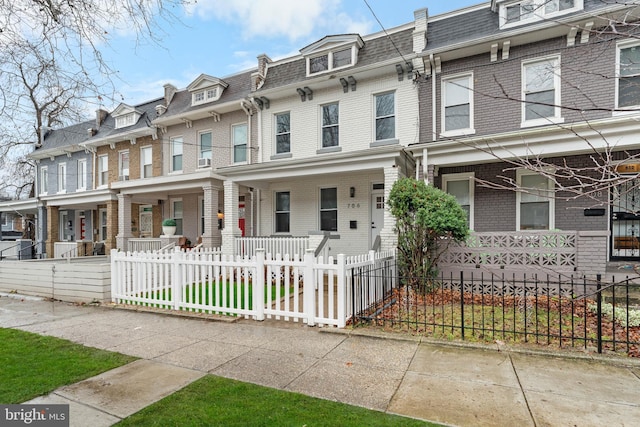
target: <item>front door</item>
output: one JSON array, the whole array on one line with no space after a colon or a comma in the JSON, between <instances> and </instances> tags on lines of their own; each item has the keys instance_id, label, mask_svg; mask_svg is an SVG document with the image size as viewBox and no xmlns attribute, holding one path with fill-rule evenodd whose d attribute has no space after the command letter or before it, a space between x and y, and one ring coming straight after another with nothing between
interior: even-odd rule
<instances>
[{"instance_id":1,"label":"front door","mask_svg":"<svg viewBox=\"0 0 640 427\"><path fill-rule=\"evenodd\" d=\"M152 205L140 206L139 219L139 236L145 238L152 237L153 224Z\"/></svg>"},{"instance_id":2,"label":"front door","mask_svg":"<svg viewBox=\"0 0 640 427\"><path fill-rule=\"evenodd\" d=\"M380 234L380 230L381 230L384 224L384 207L385 209L384 191L373 191L371 195L371 202L370 206L371 212L371 219L370 242L370 247L374 246L376 239Z\"/></svg>"},{"instance_id":3,"label":"front door","mask_svg":"<svg viewBox=\"0 0 640 427\"><path fill-rule=\"evenodd\" d=\"M611 211L611 259L640 259L640 179L627 179L613 188Z\"/></svg>"}]
</instances>

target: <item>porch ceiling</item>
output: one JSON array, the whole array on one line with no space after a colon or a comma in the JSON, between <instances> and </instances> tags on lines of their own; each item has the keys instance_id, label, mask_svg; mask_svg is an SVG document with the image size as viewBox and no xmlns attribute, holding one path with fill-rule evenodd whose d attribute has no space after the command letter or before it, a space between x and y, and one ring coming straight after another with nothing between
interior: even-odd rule
<instances>
[{"instance_id":1,"label":"porch ceiling","mask_svg":"<svg viewBox=\"0 0 640 427\"><path fill-rule=\"evenodd\" d=\"M94 209L97 204L102 204L108 201L118 200L115 192L107 189L104 190L97 190L82 192L67 194L58 194L50 196L44 196L40 198L46 203L47 206L67 207L77 209Z\"/></svg>"}]
</instances>

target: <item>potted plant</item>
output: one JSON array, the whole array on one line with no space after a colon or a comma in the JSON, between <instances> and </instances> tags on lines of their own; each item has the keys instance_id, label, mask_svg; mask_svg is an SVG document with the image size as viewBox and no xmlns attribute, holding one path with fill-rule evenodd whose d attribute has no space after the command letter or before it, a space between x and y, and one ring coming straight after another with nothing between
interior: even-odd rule
<instances>
[{"instance_id":1,"label":"potted plant","mask_svg":"<svg viewBox=\"0 0 640 427\"><path fill-rule=\"evenodd\" d=\"M173 236L175 234L176 230L176 221L170 218L168 219L163 220L162 225L163 235L169 236Z\"/></svg>"}]
</instances>

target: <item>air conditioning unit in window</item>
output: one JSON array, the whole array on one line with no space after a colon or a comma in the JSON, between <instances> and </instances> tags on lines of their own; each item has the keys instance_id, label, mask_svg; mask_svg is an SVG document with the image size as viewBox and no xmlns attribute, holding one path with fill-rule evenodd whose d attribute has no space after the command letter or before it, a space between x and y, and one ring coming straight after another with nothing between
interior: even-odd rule
<instances>
[{"instance_id":1,"label":"air conditioning unit in window","mask_svg":"<svg viewBox=\"0 0 640 427\"><path fill-rule=\"evenodd\" d=\"M129 180L129 175L122 175L118 177L119 181L125 181Z\"/></svg>"},{"instance_id":2,"label":"air conditioning unit in window","mask_svg":"<svg viewBox=\"0 0 640 427\"><path fill-rule=\"evenodd\" d=\"M211 165L211 159L207 158L202 158L198 159L198 166L199 168L210 167Z\"/></svg>"}]
</instances>

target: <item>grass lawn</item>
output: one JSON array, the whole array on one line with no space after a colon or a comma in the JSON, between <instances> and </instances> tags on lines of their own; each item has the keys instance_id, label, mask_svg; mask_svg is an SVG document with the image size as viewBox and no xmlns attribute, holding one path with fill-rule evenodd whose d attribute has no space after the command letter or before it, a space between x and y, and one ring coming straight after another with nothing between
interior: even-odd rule
<instances>
[{"instance_id":1,"label":"grass lawn","mask_svg":"<svg viewBox=\"0 0 640 427\"><path fill-rule=\"evenodd\" d=\"M311 397L304 395L241 382L229 379L208 375L184 388L118 423L118 426L281 426L320 426L437 426L426 422L383 413L341 403Z\"/></svg>"},{"instance_id":2,"label":"grass lawn","mask_svg":"<svg viewBox=\"0 0 640 427\"><path fill-rule=\"evenodd\" d=\"M71 384L114 368L136 360L134 357L87 347L54 337L43 336L18 330L0 328L0 398L0 403L5 404L20 403L50 392L61 386Z\"/></svg>"}]
</instances>

